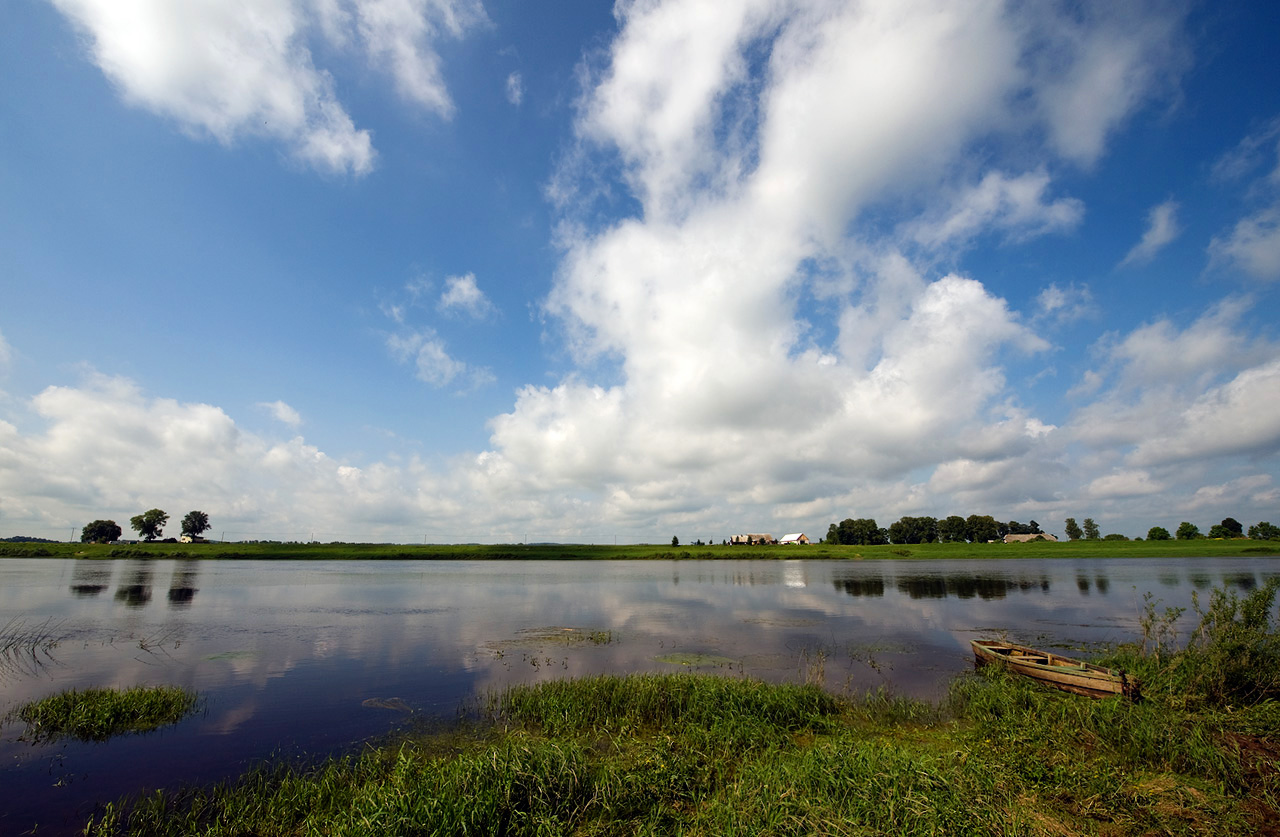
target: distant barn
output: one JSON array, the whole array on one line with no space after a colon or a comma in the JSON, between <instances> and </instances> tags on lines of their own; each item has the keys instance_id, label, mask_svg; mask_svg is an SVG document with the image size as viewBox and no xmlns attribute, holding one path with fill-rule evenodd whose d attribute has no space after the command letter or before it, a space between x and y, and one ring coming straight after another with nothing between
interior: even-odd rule
<instances>
[{"instance_id":1,"label":"distant barn","mask_svg":"<svg viewBox=\"0 0 1280 837\"><path fill-rule=\"evenodd\" d=\"M1022 543L1034 541L1038 539L1051 542L1057 542L1058 540L1056 536L1046 533L1038 534L1007 534L1004 538L1004 543Z\"/></svg>"},{"instance_id":2,"label":"distant barn","mask_svg":"<svg viewBox=\"0 0 1280 837\"><path fill-rule=\"evenodd\" d=\"M779 544L808 544L812 541L803 533L794 533L792 534L787 534L778 541Z\"/></svg>"},{"instance_id":3,"label":"distant barn","mask_svg":"<svg viewBox=\"0 0 1280 837\"><path fill-rule=\"evenodd\" d=\"M777 544L778 542L771 534L765 533L754 533L750 534L741 534L733 535L730 540L730 545L768 545Z\"/></svg>"}]
</instances>

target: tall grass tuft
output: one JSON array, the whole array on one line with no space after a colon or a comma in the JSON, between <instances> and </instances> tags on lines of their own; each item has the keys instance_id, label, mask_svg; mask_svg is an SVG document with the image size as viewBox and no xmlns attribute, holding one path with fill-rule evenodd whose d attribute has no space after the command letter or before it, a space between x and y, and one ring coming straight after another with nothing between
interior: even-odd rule
<instances>
[{"instance_id":1,"label":"tall grass tuft","mask_svg":"<svg viewBox=\"0 0 1280 837\"><path fill-rule=\"evenodd\" d=\"M488 707L493 716L538 725L550 736L603 730L626 731L663 726L675 723L707 726L740 724L763 725L787 731L826 726L827 717L839 712L841 703L816 685L783 684L774 686L755 680L696 676L685 674L647 674L624 676L602 676L570 681L555 681L535 686L516 686L489 696Z\"/></svg>"},{"instance_id":2,"label":"tall grass tuft","mask_svg":"<svg viewBox=\"0 0 1280 837\"><path fill-rule=\"evenodd\" d=\"M1199 596L1193 593L1193 609L1200 620L1185 645L1178 649L1172 625L1181 614L1181 609L1166 609L1165 614L1156 614L1155 603L1148 598L1141 622L1145 639L1141 646L1123 648L1103 662L1109 665L1126 668L1141 677L1144 695L1166 704L1185 708L1243 706L1280 698L1280 625L1276 618L1276 597L1280 587L1280 577L1273 577L1241 599L1235 591L1220 587L1211 590L1207 607L1202 606Z\"/></svg>"},{"instance_id":3,"label":"tall grass tuft","mask_svg":"<svg viewBox=\"0 0 1280 837\"><path fill-rule=\"evenodd\" d=\"M9 714L25 723L27 728L23 736L26 740L39 741L72 738L84 741L102 741L120 734L145 732L177 722L194 710L198 700L197 695L177 687L139 687L122 690L105 688L65 691L18 707Z\"/></svg>"}]
</instances>

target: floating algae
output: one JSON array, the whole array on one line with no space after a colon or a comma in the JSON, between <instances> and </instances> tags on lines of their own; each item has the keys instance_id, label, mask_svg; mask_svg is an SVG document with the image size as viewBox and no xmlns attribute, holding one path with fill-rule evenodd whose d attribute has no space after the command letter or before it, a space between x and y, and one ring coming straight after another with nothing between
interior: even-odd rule
<instances>
[{"instance_id":1,"label":"floating algae","mask_svg":"<svg viewBox=\"0 0 1280 837\"><path fill-rule=\"evenodd\" d=\"M659 662L690 667L715 667L736 665L737 661L733 659L712 654L685 652L675 652L654 657Z\"/></svg>"},{"instance_id":2,"label":"floating algae","mask_svg":"<svg viewBox=\"0 0 1280 837\"><path fill-rule=\"evenodd\" d=\"M412 713L411 707L401 699L396 697L386 699L378 698L370 698L361 702L363 707L383 709L407 713Z\"/></svg>"}]
</instances>

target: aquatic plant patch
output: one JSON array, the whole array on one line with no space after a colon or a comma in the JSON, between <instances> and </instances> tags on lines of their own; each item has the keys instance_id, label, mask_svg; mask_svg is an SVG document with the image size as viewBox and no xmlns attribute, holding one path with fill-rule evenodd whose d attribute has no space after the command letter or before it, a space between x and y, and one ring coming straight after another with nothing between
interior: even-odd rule
<instances>
[{"instance_id":1,"label":"aquatic plant patch","mask_svg":"<svg viewBox=\"0 0 1280 837\"><path fill-rule=\"evenodd\" d=\"M199 699L197 694L172 686L138 687L128 689L98 688L65 691L19 706L8 715L27 724L22 738L32 741L47 741L69 738L85 741L103 741L122 734L147 732L179 721L195 710Z\"/></svg>"}]
</instances>

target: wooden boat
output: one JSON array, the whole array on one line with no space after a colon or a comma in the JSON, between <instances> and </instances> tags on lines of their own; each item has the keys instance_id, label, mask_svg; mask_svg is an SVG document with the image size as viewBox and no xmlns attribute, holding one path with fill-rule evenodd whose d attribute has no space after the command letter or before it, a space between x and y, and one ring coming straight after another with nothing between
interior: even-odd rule
<instances>
[{"instance_id":1,"label":"wooden boat","mask_svg":"<svg viewBox=\"0 0 1280 837\"><path fill-rule=\"evenodd\" d=\"M1132 698L1137 698L1139 686L1137 679L1127 675L1122 671L1106 668L1070 658L999 640L971 640L977 666L992 663L1004 664L1012 671L1069 692L1099 698L1117 694Z\"/></svg>"}]
</instances>

